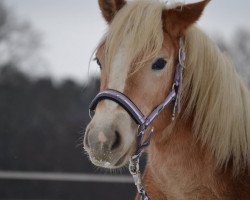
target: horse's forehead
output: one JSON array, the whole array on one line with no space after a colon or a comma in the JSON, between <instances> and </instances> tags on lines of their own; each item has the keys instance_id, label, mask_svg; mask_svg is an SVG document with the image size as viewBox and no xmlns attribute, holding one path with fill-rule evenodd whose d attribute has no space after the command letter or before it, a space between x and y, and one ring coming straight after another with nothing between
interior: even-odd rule
<instances>
[{"instance_id":1,"label":"horse's forehead","mask_svg":"<svg viewBox=\"0 0 250 200\"><path fill-rule=\"evenodd\" d=\"M105 66L105 68L108 67L109 69L109 74L107 74L107 86L110 90L111 89L117 90L121 92L124 92L126 80L130 71L132 70L133 66L129 64L129 58L128 45L127 47L126 42L122 42L119 48L117 48L116 52L111 62L111 66ZM177 46L173 44L173 42L169 36L168 34L164 34L164 41L162 45L163 45L160 53L166 55L170 57L173 52L174 52L175 48L179 48ZM104 41L97 50L97 57L101 58L101 60L105 60L105 48L105 43ZM138 58L133 58L136 59L140 59Z\"/></svg>"}]
</instances>

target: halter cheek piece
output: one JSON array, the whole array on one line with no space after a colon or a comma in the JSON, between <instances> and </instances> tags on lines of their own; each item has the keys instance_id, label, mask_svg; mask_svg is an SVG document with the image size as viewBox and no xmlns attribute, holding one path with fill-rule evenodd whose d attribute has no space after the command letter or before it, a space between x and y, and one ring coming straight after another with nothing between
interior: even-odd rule
<instances>
[{"instance_id":1,"label":"halter cheek piece","mask_svg":"<svg viewBox=\"0 0 250 200\"><path fill-rule=\"evenodd\" d=\"M171 91L164 101L153 110L149 116L145 117L137 106L127 96L120 92L115 90L109 89L103 91L97 94L95 98L92 101L89 107L90 117L94 113L98 103L103 100L110 100L115 102L121 106L131 117L138 125L137 142L137 148L135 154L131 157L129 166L129 170L133 178L138 191L141 194L142 200L150 200L142 185L141 176L139 168L139 160L141 155L143 151L150 143L150 139L154 132L154 129L152 128L148 137L144 139L145 132L148 127L154 120L170 103L174 101L174 106L172 114L172 120L174 120L176 116L180 111L180 92L182 84L183 73L185 58L185 54L183 41L181 38L180 42L180 46L179 53L178 62L176 66L175 76Z\"/></svg>"}]
</instances>

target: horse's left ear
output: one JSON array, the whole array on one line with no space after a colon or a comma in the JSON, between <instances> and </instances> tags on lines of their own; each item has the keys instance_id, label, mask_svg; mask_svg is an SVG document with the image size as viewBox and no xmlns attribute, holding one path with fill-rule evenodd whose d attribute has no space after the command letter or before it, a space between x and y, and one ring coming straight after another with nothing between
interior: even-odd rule
<instances>
[{"instance_id":1,"label":"horse's left ear","mask_svg":"<svg viewBox=\"0 0 250 200\"><path fill-rule=\"evenodd\" d=\"M210 0L203 0L203 1L196 3L181 5L174 8L170 9L163 10L162 16L163 24L163 30L169 33L175 37L180 37L186 29L197 21L200 17L201 16L204 9Z\"/></svg>"},{"instance_id":2,"label":"horse's left ear","mask_svg":"<svg viewBox=\"0 0 250 200\"><path fill-rule=\"evenodd\" d=\"M111 22L113 19L115 15L126 3L126 1L124 0L98 0L99 6L101 10L103 16L108 23L112 23Z\"/></svg>"}]
</instances>

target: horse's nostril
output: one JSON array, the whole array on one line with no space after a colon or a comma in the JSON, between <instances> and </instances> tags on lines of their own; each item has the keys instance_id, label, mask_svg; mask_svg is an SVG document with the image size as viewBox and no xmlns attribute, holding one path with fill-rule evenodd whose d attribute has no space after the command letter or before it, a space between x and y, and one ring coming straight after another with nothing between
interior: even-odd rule
<instances>
[{"instance_id":1,"label":"horse's nostril","mask_svg":"<svg viewBox=\"0 0 250 200\"><path fill-rule=\"evenodd\" d=\"M121 137L119 132L117 131L115 131L115 138L114 142L111 147L111 150L115 150L118 146L119 148L119 146L121 142Z\"/></svg>"}]
</instances>

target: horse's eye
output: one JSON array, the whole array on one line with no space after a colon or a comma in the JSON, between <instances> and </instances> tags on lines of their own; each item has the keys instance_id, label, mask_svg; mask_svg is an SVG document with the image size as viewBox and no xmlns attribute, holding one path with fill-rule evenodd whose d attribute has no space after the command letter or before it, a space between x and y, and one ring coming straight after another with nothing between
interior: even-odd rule
<instances>
[{"instance_id":1,"label":"horse's eye","mask_svg":"<svg viewBox=\"0 0 250 200\"><path fill-rule=\"evenodd\" d=\"M160 58L152 65L152 69L155 70L162 70L166 65L167 61L165 59L161 58Z\"/></svg>"},{"instance_id":2,"label":"horse's eye","mask_svg":"<svg viewBox=\"0 0 250 200\"><path fill-rule=\"evenodd\" d=\"M101 63L99 59L97 58L95 58L97 64L100 68L101 70L102 68Z\"/></svg>"}]
</instances>

